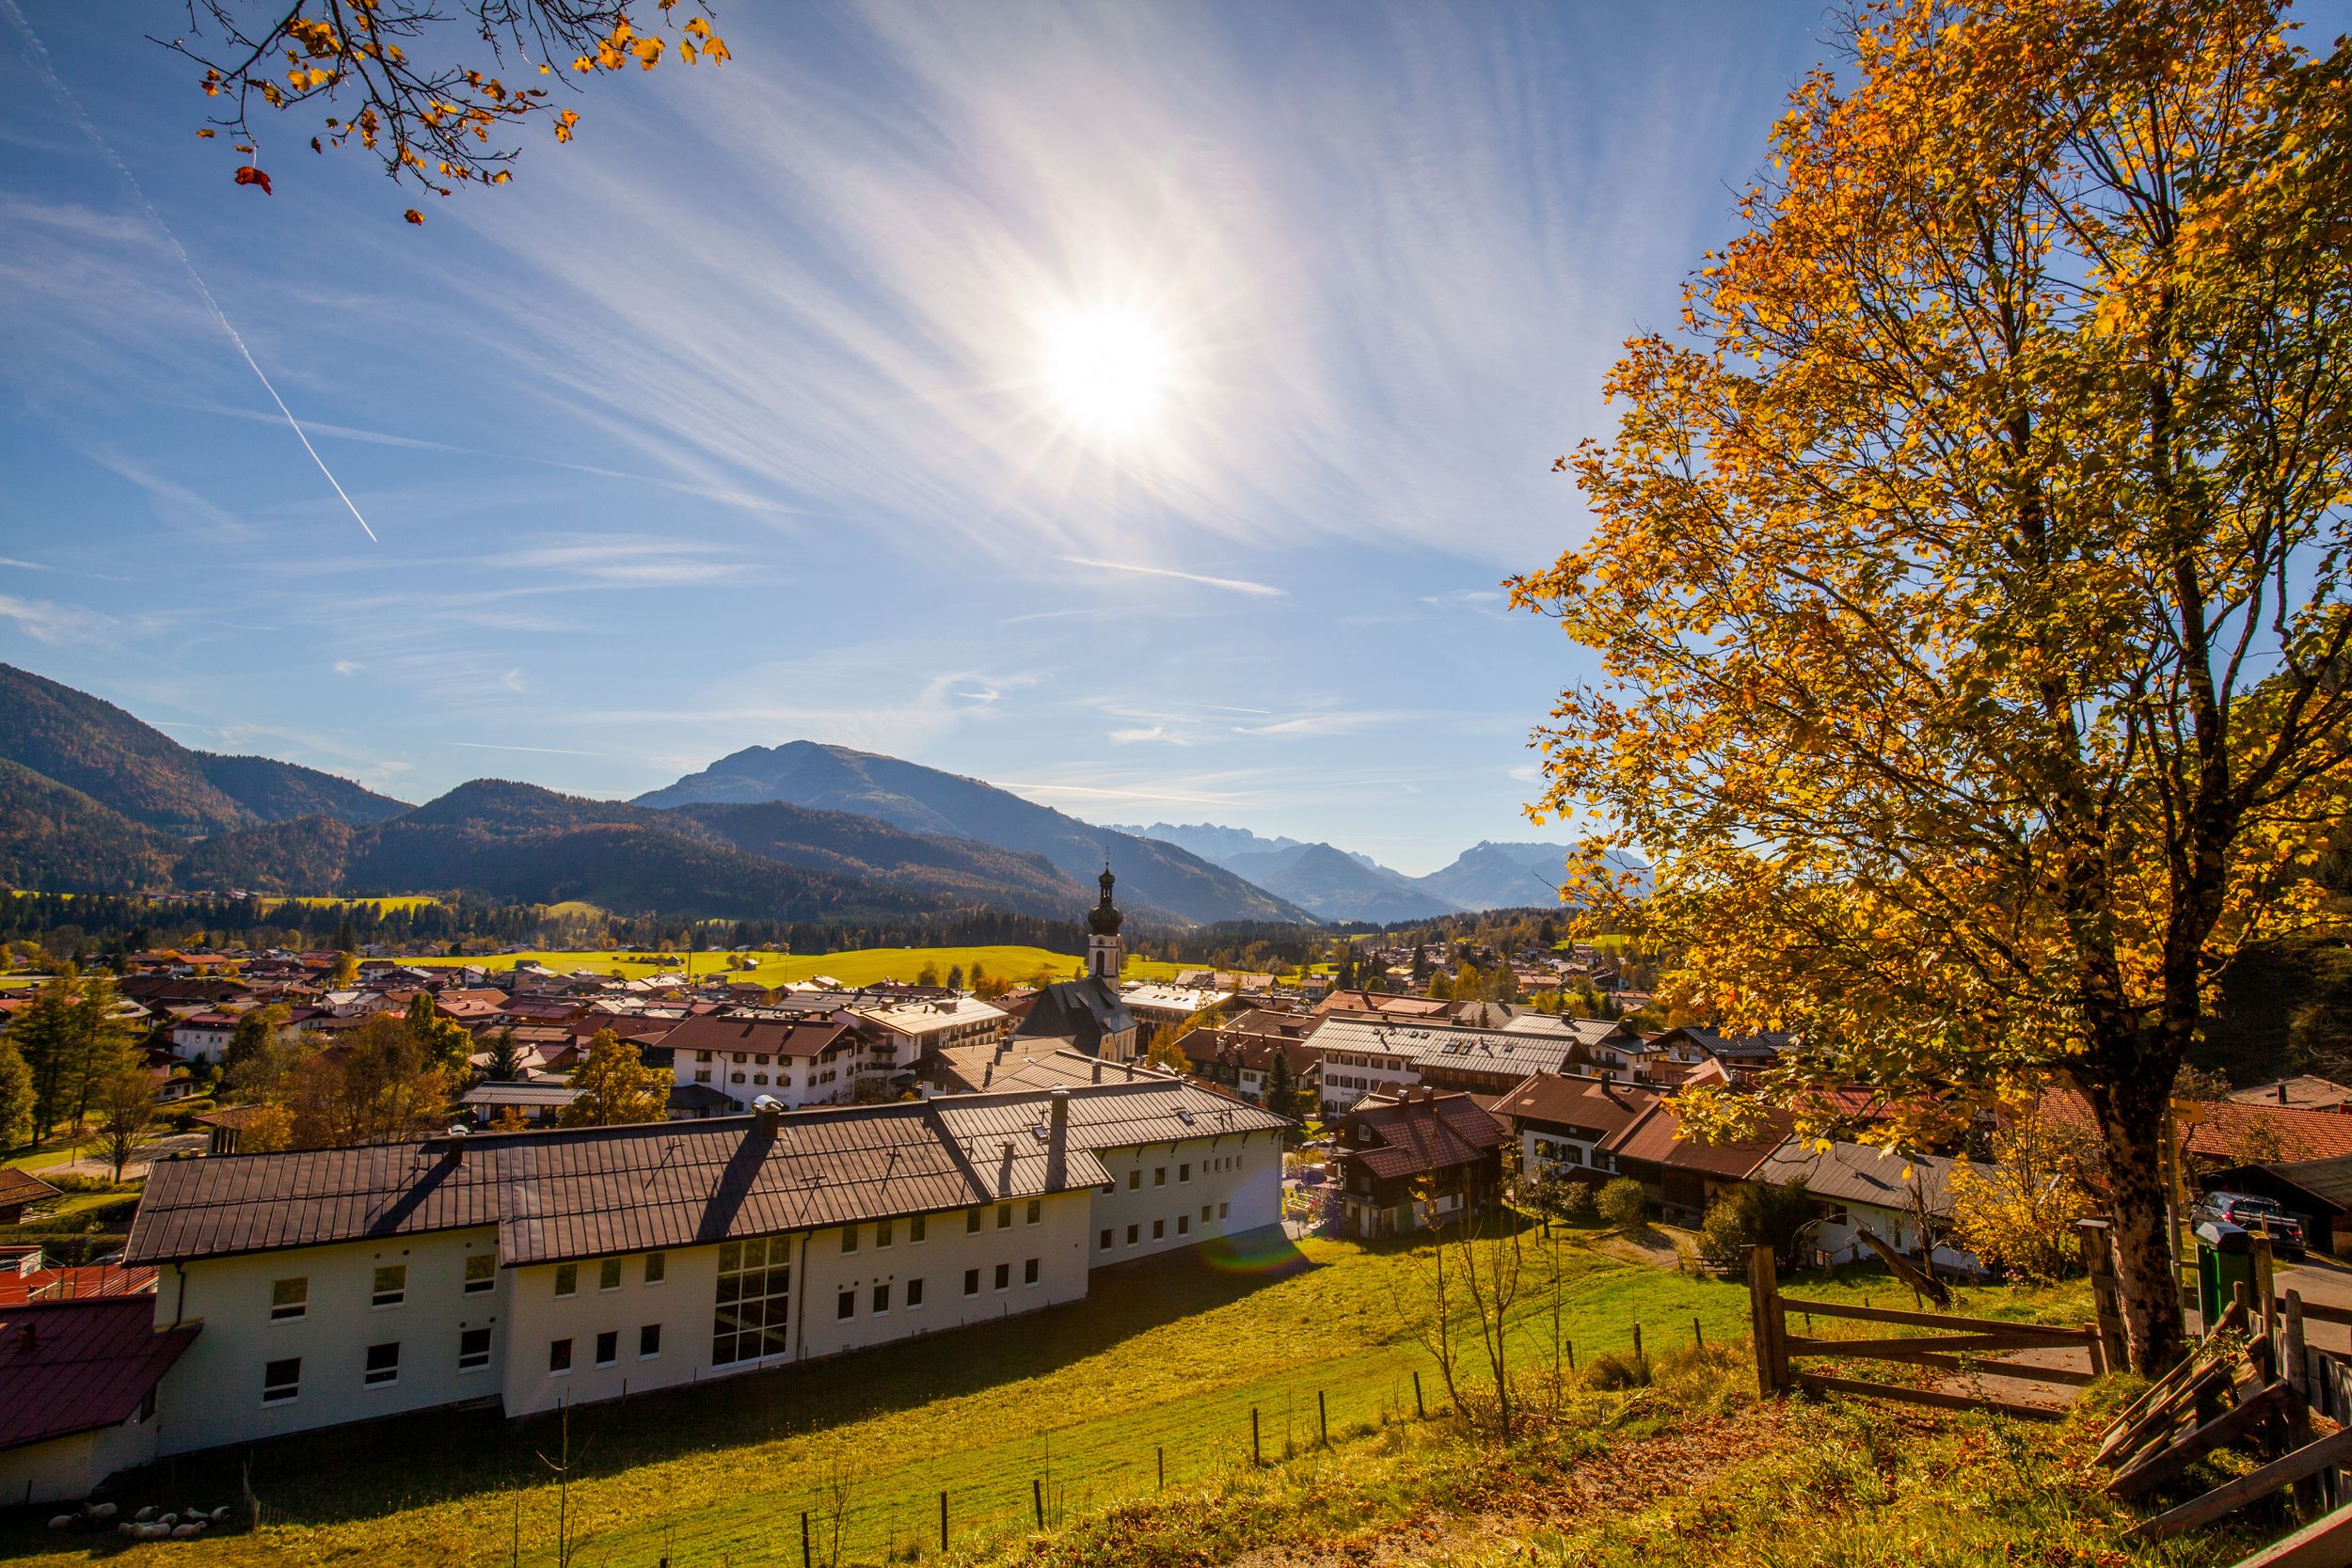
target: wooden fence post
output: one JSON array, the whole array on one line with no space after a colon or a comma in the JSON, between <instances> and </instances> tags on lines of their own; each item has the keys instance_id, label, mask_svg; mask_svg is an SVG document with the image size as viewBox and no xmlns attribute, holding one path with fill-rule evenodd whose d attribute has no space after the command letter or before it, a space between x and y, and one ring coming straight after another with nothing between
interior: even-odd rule
<instances>
[{"instance_id":1,"label":"wooden fence post","mask_svg":"<svg viewBox=\"0 0 2352 1568\"><path fill-rule=\"evenodd\" d=\"M1042 1500L1041 1478L1033 1477L1033 1507L1037 1528L1041 1530L1044 1527L1044 1512Z\"/></svg>"},{"instance_id":2,"label":"wooden fence post","mask_svg":"<svg viewBox=\"0 0 2352 1568\"><path fill-rule=\"evenodd\" d=\"M1329 1446L1327 1396L1324 1390L1318 1389L1318 1415L1319 1428L1322 1446L1327 1449Z\"/></svg>"},{"instance_id":3,"label":"wooden fence post","mask_svg":"<svg viewBox=\"0 0 2352 1568\"><path fill-rule=\"evenodd\" d=\"M803 1510L801 1513L801 1528L803 1568L811 1568L811 1545L809 1513Z\"/></svg>"},{"instance_id":4,"label":"wooden fence post","mask_svg":"<svg viewBox=\"0 0 2352 1568\"><path fill-rule=\"evenodd\" d=\"M1252 1465L1262 1466L1261 1427L1259 1408L1253 1404L1251 1412L1252 1448Z\"/></svg>"},{"instance_id":5,"label":"wooden fence post","mask_svg":"<svg viewBox=\"0 0 2352 1568\"><path fill-rule=\"evenodd\" d=\"M2110 1222L2102 1218L2080 1221L2078 1230L2084 1265L2092 1289L2096 1324L2093 1370L2102 1373L2128 1366L2128 1350L2113 1259Z\"/></svg>"},{"instance_id":6,"label":"wooden fence post","mask_svg":"<svg viewBox=\"0 0 2352 1568\"><path fill-rule=\"evenodd\" d=\"M1785 1391L1790 1386L1787 1365L1785 1310L1778 1292L1776 1267L1771 1247L1759 1245L1749 1248L1749 1263L1752 1325L1759 1394L1768 1398Z\"/></svg>"},{"instance_id":7,"label":"wooden fence post","mask_svg":"<svg viewBox=\"0 0 2352 1568\"><path fill-rule=\"evenodd\" d=\"M1157 1445L1155 1449L1155 1463L1157 1482L1156 1490L1165 1491L1165 1451L1164 1445Z\"/></svg>"},{"instance_id":8,"label":"wooden fence post","mask_svg":"<svg viewBox=\"0 0 2352 1568\"><path fill-rule=\"evenodd\" d=\"M1417 1418L1426 1419L1426 1416L1422 1391L1421 1373L1416 1369L1412 1374L1412 1378L1416 1407Z\"/></svg>"},{"instance_id":9,"label":"wooden fence post","mask_svg":"<svg viewBox=\"0 0 2352 1568\"><path fill-rule=\"evenodd\" d=\"M1642 1326L1637 1320L1632 1325L1631 1345L1633 1356L1638 1365L1645 1357Z\"/></svg>"},{"instance_id":10,"label":"wooden fence post","mask_svg":"<svg viewBox=\"0 0 2352 1568\"><path fill-rule=\"evenodd\" d=\"M1705 1344L1703 1329L1699 1317L1694 1314L1692 1320L1694 1346L1703 1349Z\"/></svg>"},{"instance_id":11,"label":"wooden fence post","mask_svg":"<svg viewBox=\"0 0 2352 1568\"><path fill-rule=\"evenodd\" d=\"M939 1496L939 1532L940 1549L944 1554L948 1548L948 1493L943 1489Z\"/></svg>"}]
</instances>

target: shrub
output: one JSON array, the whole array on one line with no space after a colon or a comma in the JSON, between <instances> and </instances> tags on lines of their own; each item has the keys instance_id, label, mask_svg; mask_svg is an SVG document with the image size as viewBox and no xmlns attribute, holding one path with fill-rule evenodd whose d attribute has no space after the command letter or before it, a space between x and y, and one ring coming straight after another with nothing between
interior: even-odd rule
<instances>
[{"instance_id":1,"label":"shrub","mask_svg":"<svg viewBox=\"0 0 2352 1568\"><path fill-rule=\"evenodd\" d=\"M1783 1267L1793 1265L1796 1235L1813 1218L1814 1203L1803 1183L1786 1186L1748 1181L1724 1196L1707 1212L1697 1248L1701 1260L1713 1269L1731 1273L1744 1266L1749 1246L1768 1245Z\"/></svg>"},{"instance_id":2,"label":"shrub","mask_svg":"<svg viewBox=\"0 0 2352 1568\"><path fill-rule=\"evenodd\" d=\"M1639 1229L1647 1220L1646 1195L1642 1185L1631 1178L1619 1177L1606 1184L1599 1193L1597 1204L1599 1214L1613 1227L1623 1230Z\"/></svg>"},{"instance_id":3,"label":"shrub","mask_svg":"<svg viewBox=\"0 0 2352 1568\"><path fill-rule=\"evenodd\" d=\"M1581 1372L1581 1380L1586 1387L1598 1391L1613 1392L1650 1385L1651 1370L1647 1360L1615 1353L1606 1353L1591 1360Z\"/></svg>"},{"instance_id":4,"label":"shrub","mask_svg":"<svg viewBox=\"0 0 2352 1568\"><path fill-rule=\"evenodd\" d=\"M1588 1181L1570 1180L1565 1182L1558 1217L1569 1225L1589 1226L1598 1223L1599 1215L1595 1186Z\"/></svg>"}]
</instances>

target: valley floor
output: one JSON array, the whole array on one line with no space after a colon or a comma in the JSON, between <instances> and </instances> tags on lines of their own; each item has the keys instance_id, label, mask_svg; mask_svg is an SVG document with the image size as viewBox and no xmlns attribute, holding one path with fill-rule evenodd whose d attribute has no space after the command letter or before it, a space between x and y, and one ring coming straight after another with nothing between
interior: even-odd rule
<instances>
[{"instance_id":1,"label":"valley floor","mask_svg":"<svg viewBox=\"0 0 2352 1568\"><path fill-rule=\"evenodd\" d=\"M702 979L717 974L771 988L828 976L854 988L891 979L912 983L927 962L944 977L951 968L962 968L968 980L976 962L996 978L1025 984L1040 973L1054 980L1070 978L1083 967L1083 958L1027 945L1003 944L952 947L864 949L819 955L698 953L693 958L693 974ZM602 974L619 972L626 979L683 972L683 962L665 964L639 962L629 950L532 951L460 958L419 958L401 960L425 968L483 964L494 969L510 969L519 961L536 961L561 973L581 968ZM1126 979L1166 981L1194 965L1130 958L1123 972ZM751 969L727 967L734 960L752 960Z\"/></svg>"}]
</instances>

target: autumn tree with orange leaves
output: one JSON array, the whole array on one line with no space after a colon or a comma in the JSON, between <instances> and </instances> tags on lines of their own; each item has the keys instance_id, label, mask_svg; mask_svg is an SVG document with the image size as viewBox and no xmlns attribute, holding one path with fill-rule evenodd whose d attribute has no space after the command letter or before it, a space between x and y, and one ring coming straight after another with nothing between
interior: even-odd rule
<instances>
[{"instance_id":1,"label":"autumn tree with orange leaves","mask_svg":"<svg viewBox=\"0 0 2352 1568\"><path fill-rule=\"evenodd\" d=\"M261 166L262 129L274 111L319 111L307 143L314 153L357 143L378 158L389 178L445 198L462 183L506 184L524 128L539 123L559 142L570 142L581 117L556 97L554 88L603 73L652 70L665 59L716 65L731 57L704 8L675 0L652 0L661 31L641 32L628 5L592 0L190 0L186 33L154 40L203 69L199 86L217 109L197 136L214 140L225 133L244 162L232 171L236 182L271 192L271 176ZM406 221L421 224L424 214L410 207Z\"/></svg>"},{"instance_id":2,"label":"autumn tree with orange leaves","mask_svg":"<svg viewBox=\"0 0 2352 1568\"><path fill-rule=\"evenodd\" d=\"M2095 1120L2135 1368L2154 1370L2182 1345L2157 1164L2168 1095L2217 977L2242 947L2323 917L2309 871L2348 803L2346 508L2352 501L2352 52L2301 50L2265 0L2026 0L1980 9L1910 0L1858 11L1845 36L1851 57L1797 87L1739 236L1689 282L1680 331L1634 338L1607 383L1623 422L1566 460L1596 518L1590 541L1512 588L1602 657L1600 678L1565 693L1545 730L1546 815L1593 815L1601 834L1570 895L1680 956L1674 990L1729 1028L1792 1030L1805 1046L1765 1082L1823 1130L1807 1088L1864 1081L1900 1110L1871 1135L1904 1145L1927 1117L2055 1083L2078 1089ZM1657 895L1636 905L1597 857L1609 842L1641 846L1658 863Z\"/></svg>"}]
</instances>

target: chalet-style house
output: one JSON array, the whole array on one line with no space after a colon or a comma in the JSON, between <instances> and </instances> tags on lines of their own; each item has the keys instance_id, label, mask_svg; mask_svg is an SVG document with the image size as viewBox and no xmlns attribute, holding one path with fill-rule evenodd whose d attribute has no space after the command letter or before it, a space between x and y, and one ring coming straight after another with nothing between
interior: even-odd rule
<instances>
[{"instance_id":1,"label":"chalet-style house","mask_svg":"<svg viewBox=\"0 0 2352 1568\"><path fill-rule=\"evenodd\" d=\"M1330 1162L1346 1235L1365 1240L1399 1235L1479 1213L1496 1201L1501 1186L1505 1127L1467 1094L1422 1088L1361 1103L1340 1118L1335 1129L1338 1141Z\"/></svg>"},{"instance_id":2,"label":"chalet-style house","mask_svg":"<svg viewBox=\"0 0 2352 1568\"><path fill-rule=\"evenodd\" d=\"M1923 1231L1934 1243L1932 1258L1938 1271L1979 1275L1985 1272L1978 1257L1944 1240L1953 1210L1948 1182L1955 1161L1936 1156L1911 1156L1843 1141L1833 1142L1828 1151L1818 1150L1811 1142L1791 1138L1771 1153L1754 1171L1751 1180L1784 1186L1804 1184L1816 1205L1818 1220L1802 1240L1806 1251L1825 1263L1867 1262L1875 1256L1859 1239L1865 1228L1897 1251L1915 1258L1920 1252Z\"/></svg>"},{"instance_id":3,"label":"chalet-style house","mask_svg":"<svg viewBox=\"0 0 2352 1568\"><path fill-rule=\"evenodd\" d=\"M1614 1171L1610 1144L1650 1113L1661 1101L1657 1092L1608 1077L1594 1079L1538 1073L1524 1080L1490 1108L1518 1139L1522 1177L1559 1177L1594 1182L1606 1180Z\"/></svg>"}]
</instances>

